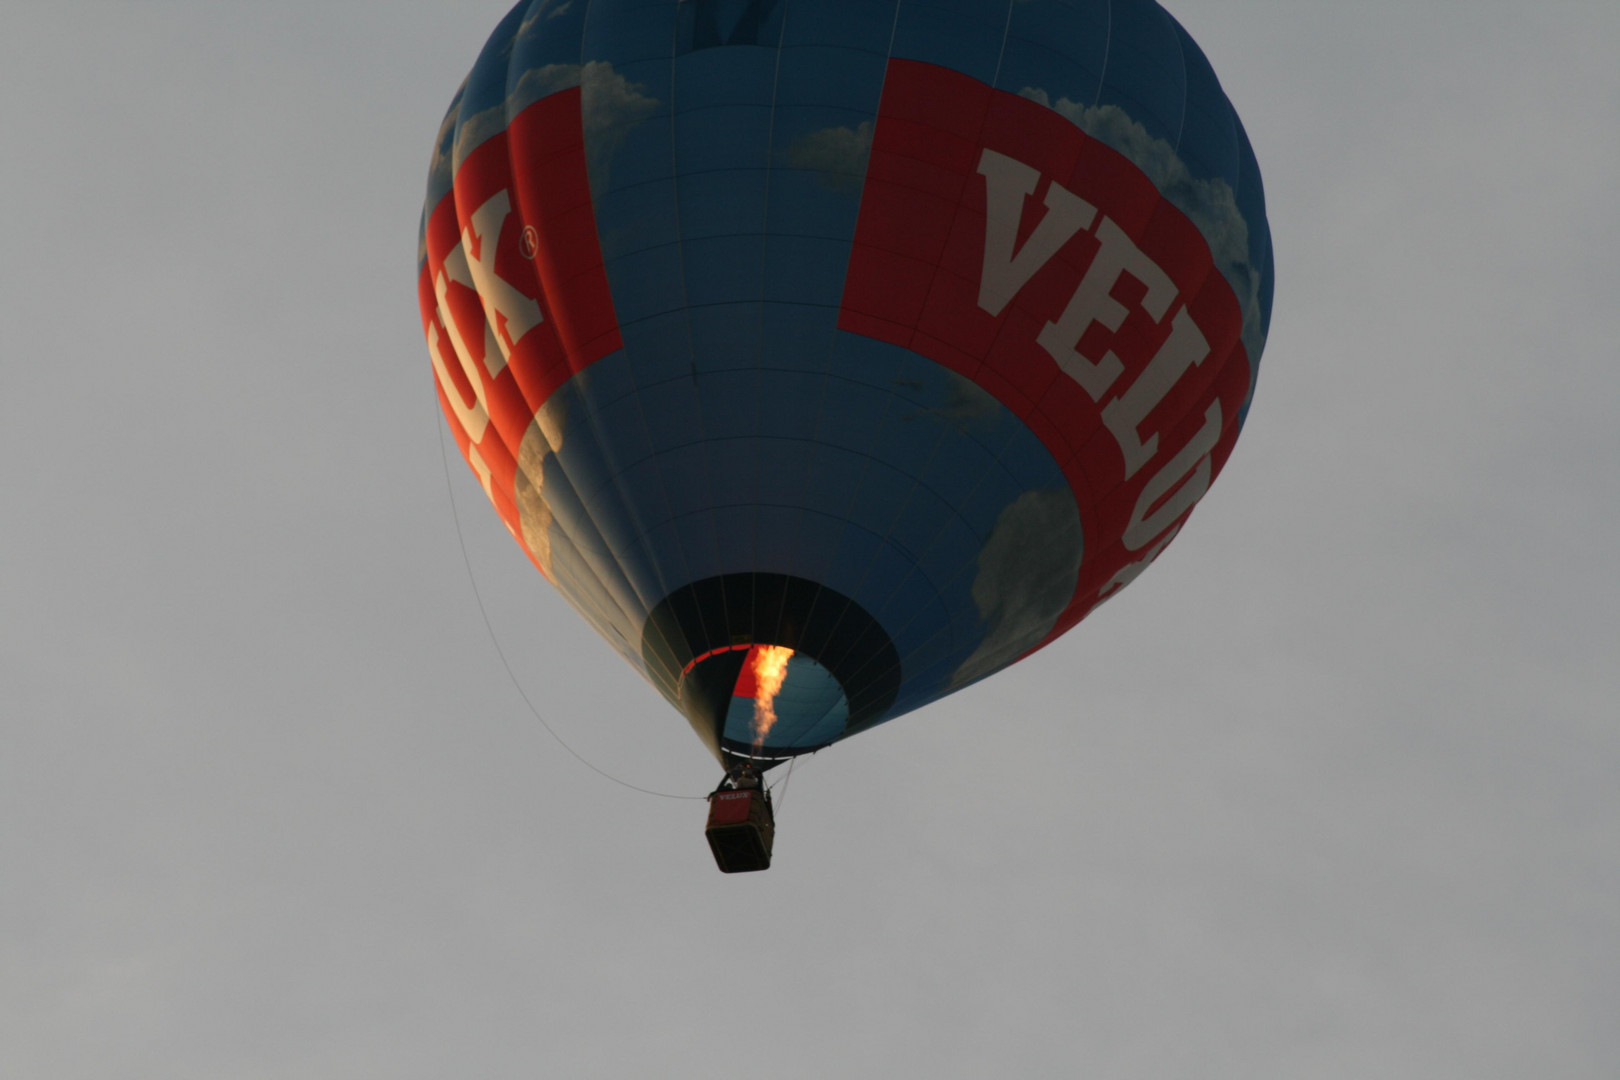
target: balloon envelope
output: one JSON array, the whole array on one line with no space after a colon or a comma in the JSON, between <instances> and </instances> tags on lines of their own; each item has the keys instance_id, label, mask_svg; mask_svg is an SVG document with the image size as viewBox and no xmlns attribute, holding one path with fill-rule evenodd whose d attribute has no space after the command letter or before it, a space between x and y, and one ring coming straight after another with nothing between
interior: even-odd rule
<instances>
[{"instance_id":1,"label":"balloon envelope","mask_svg":"<svg viewBox=\"0 0 1620 1080\"><path fill-rule=\"evenodd\" d=\"M966 686L1055 639L1138 575L1169 544L1230 454L1250 401L1269 316L1273 270L1260 176L1243 129L1199 48L1152 0L642 0L523 0L499 25L450 107L435 147L421 232L418 297L442 406L460 449L514 538L582 616L687 717L715 754L780 758L817 749Z\"/></svg>"}]
</instances>

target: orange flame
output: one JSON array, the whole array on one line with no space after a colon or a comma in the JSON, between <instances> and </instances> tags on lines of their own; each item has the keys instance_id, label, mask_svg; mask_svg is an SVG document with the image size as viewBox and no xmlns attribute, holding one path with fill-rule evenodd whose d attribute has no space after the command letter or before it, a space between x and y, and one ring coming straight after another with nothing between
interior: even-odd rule
<instances>
[{"instance_id":1,"label":"orange flame","mask_svg":"<svg viewBox=\"0 0 1620 1080\"><path fill-rule=\"evenodd\" d=\"M755 730L754 749L759 750L777 720L774 701L784 682L789 660L793 654L793 649L783 646L763 645L757 647L754 659L754 673L757 685L755 701Z\"/></svg>"}]
</instances>

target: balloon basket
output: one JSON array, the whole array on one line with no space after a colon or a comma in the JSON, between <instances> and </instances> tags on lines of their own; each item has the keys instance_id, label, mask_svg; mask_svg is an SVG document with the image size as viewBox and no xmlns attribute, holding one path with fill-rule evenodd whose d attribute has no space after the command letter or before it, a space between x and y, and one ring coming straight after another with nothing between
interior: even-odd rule
<instances>
[{"instance_id":1,"label":"balloon basket","mask_svg":"<svg viewBox=\"0 0 1620 1080\"><path fill-rule=\"evenodd\" d=\"M758 788L717 791L710 795L706 836L718 867L724 874L765 870L770 867L774 833L774 816L768 792Z\"/></svg>"}]
</instances>

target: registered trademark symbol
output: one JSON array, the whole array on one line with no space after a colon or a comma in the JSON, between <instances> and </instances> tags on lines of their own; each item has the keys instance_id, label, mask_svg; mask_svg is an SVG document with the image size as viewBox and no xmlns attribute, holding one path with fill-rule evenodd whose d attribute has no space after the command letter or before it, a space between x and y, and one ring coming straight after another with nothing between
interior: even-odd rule
<instances>
[{"instance_id":1,"label":"registered trademark symbol","mask_svg":"<svg viewBox=\"0 0 1620 1080\"><path fill-rule=\"evenodd\" d=\"M520 254L527 259L533 259L538 249L538 233L534 226L526 225L522 228L520 243Z\"/></svg>"}]
</instances>

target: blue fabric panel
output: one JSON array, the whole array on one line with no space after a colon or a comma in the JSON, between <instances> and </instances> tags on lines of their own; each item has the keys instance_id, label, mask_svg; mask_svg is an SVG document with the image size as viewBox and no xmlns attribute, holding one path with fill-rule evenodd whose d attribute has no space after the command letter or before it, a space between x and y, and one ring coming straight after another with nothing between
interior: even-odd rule
<instances>
[{"instance_id":1,"label":"blue fabric panel","mask_svg":"<svg viewBox=\"0 0 1620 1080\"><path fill-rule=\"evenodd\" d=\"M688 581L706 578L723 572L719 556L720 549L718 536L720 512L716 510L702 510L659 522L647 531L646 546L673 587Z\"/></svg>"},{"instance_id":2,"label":"blue fabric panel","mask_svg":"<svg viewBox=\"0 0 1620 1080\"><path fill-rule=\"evenodd\" d=\"M597 128L587 129L586 134L593 195L602 192L672 178L676 171L671 142L669 117L655 115ZM598 216L598 230L614 227L612 222L605 222Z\"/></svg>"},{"instance_id":3,"label":"blue fabric panel","mask_svg":"<svg viewBox=\"0 0 1620 1080\"><path fill-rule=\"evenodd\" d=\"M837 309L826 305L808 305L801 303L768 303L762 304L763 342L761 365L765 367L809 371L830 370L840 340L836 329Z\"/></svg>"},{"instance_id":4,"label":"blue fabric panel","mask_svg":"<svg viewBox=\"0 0 1620 1080\"><path fill-rule=\"evenodd\" d=\"M930 703L938 693L934 688L949 680L952 667L948 660L944 660L907 670L908 677L890 711L896 715L914 710Z\"/></svg>"},{"instance_id":5,"label":"blue fabric panel","mask_svg":"<svg viewBox=\"0 0 1620 1080\"><path fill-rule=\"evenodd\" d=\"M787 0L686 0L679 6L678 33L675 50L678 54L724 47L733 48L777 44L781 37Z\"/></svg>"},{"instance_id":6,"label":"blue fabric panel","mask_svg":"<svg viewBox=\"0 0 1620 1080\"><path fill-rule=\"evenodd\" d=\"M819 445L819 418L825 407L827 378L809 373L790 371L769 371L761 368L759 386L753 403L759 414L759 430L776 438L802 440Z\"/></svg>"},{"instance_id":7,"label":"blue fabric panel","mask_svg":"<svg viewBox=\"0 0 1620 1080\"><path fill-rule=\"evenodd\" d=\"M854 49L825 46L803 46L781 50L775 90L775 106L802 105L836 107L875 114L881 93L886 66L885 57Z\"/></svg>"},{"instance_id":8,"label":"blue fabric panel","mask_svg":"<svg viewBox=\"0 0 1620 1080\"><path fill-rule=\"evenodd\" d=\"M684 244L684 269L688 302L695 306L733 303L759 299L760 292L760 257L761 237L756 233L747 235L729 235L689 239Z\"/></svg>"},{"instance_id":9,"label":"blue fabric panel","mask_svg":"<svg viewBox=\"0 0 1620 1080\"><path fill-rule=\"evenodd\" d=\"M738 105L757 105L771 100L773 84L776 78L778 50L766 48L703 49L679 56L675 64L674 102L677 116L696 110L719 106Z\"/></svg>"},{"instance_id":10,"label":"blue fabric panel","mask_svg":"<svg viewBox=\"0 0 1620 1080\"><path fill-rule=\"evenodd\" d=\"M805 506L833 516L841 522L847 518L846 509L851 501L852 487L870 460L863 453L829 444L822 436L818 422L817 439L802 476L795 485Z\"/></svg>"},{"instance_id":11,"label":"blue fabric panel","mask_svg":"<svg viewBox=\"0 0 1620 1080\"><path fill-rule=\"evenodd\" d=\"M766 300L818 304L836 308L841 302L844 277L848 266L851 243L844 240L829 240L822 237L774 234L766 236L764 262L764 296Z\"/></svg>"},{"instance_id":12,"label":"blue fabric panel","mask_svg":"<svg viewBox=\"0 0 1620 1080\"><path fill-rule=\"evenodd\" d=\"M686 377L679 377L644 388L642 392L647 414L646 420L654 455L659 455L667 450L697 442L704 436L701 427L701 406L697 388L693 380Z\"/></svg>"},{"instance_id":13,"label":"blue fabric panel","mask_svg":"<svg viewBox=\"0 0 1620 1080\"><path fill-rule=\"evenodd\" d=\"M615 487L622 491L626 502L638 509L637 528L646 532L671 519L675 512L656 455L625 465L614 477ZM648 554L657 563L660 559L660 553L654 547Z\"/></svg>"},{"instance_id":14,"label":"blue fabric panel","mask_svg":"<svg viewBox=\"0 0 1620 1080\"><path fill-rule=\"evenodd\" d=\"M608 60L618 65L640 60L672 57L675 38L675 5L665 2L645 3L593 3L585 22L583 53L586 58Z\"/></svg>"},{"instance_id":15,"label":"blue fabric panel","mask_svg":"<svg viewBox=\"0 0 1620 1080\"><path fill-rule=\"evenodd\" d=\"M574 377L572 390L578 400L578 406L591 413L618 400L635 389L631 369L622 362L606 365L594 365Z\"/></svg>"},{"instance_id":16,"label":"blue fabric panel","mask_svg":"<svg viewBox=\"0 0 1620 1080\"><path fill-rule=\"evenodd\" d=\"M839 108L779 107L776 113L777 137L770 180L771 206L768 228L771 232L846 240L853 236L863 179L869 157L874 126L872 116Z\"/></svg>"},{"instance_id":17,"label":"blue fabric panel","mask_svg":"<svg viewBox=\"0 0 1620 1080\"><path fill-rule=\"evenodd\" d=\"M784 48L800 45L832 45L863 50L881 56L888 56L895 19L896 0L820 0L820 2L795 2L792 6L791 18L787 18L782 41Z\"/></svg>"},{"instance_id":18,"label":"blue fabric panel","mask_svg":"<svg viewBox=\"0 0 1620 1080\"><path fill-rule=\"evenodd\" d=\"M765 222L767 175L763 168L681 175L677 181L681 232L686 239L746 235L752 239L753 271L756 275L762 245L760 238ZM758 296L757 284L752 295Z\"/></svg>"},{"instance_id":19,"label":"blue fabric panel","mask_svg":"<svg viewBox=\"0 0 1620 1080\"><path fill-rule=\"evenodd\" d=\"M998 78L998 88L1040 101L1040 93L1047 94L1046 103L1062 111L1086 107L1094 102L1101 83L1101 70L1078 62L1065 53L1041 43L1009 36Z\"/></svg>"},{"instance_id":20,"label":"blue fabric panel","mask_svg":"<svg viewBox=\"0 0 1620 1080\"><path fill-rule=\"evenodd\" d=\"M1018 0L1013 5L1008 31L1009 38L1045 46L1062 54L1075 64L1093 73L1096 83L1100 81L1107 64L1115 9L1119 5L1109 0ZM1091 93L1083 97L1070 94L1078 101L1088 103L1096 96L1094 85Z\"/></svg>"},{"instance_id":21,"label":"blue fabric panel","mask_svg":"<svg viewBox=\"0 0 1620 1080\"><path fill-rule=\"evenodd\" d=\"M606 262L606 270L620 316L622 332L631 324L681 309L686 303L681 245L677 243L633 252ZM626 348L636 355L641 351L630 347L627 334Z\"/></svg>"},{"instance_id":22,"label":"blue fabric panel","mask_svg":"<svg viewBox=\"0 0 1620 1080\"><path fill-rule=\"evenodd\" d=\"M920 567L934 551L948 545L949 540L961 538L966 540L965 551L976 555L980 541L970 530L952 528L952 524L960 524L953 509L939 494L921 486L914 478L908 478L911 485L902 502L889 508L892 515L885 534L886 538L902 550ZM955 570L957 566L953 563L944 568L947 573Z\"/></svg>"},{"instance_id":23,"label":"blue fabric panel","mask_svg":"<svg viewBox=\"0 0 1620 1080\"><path fill-rule=\"evenodd\" d=\"M1186 119L1182 126L1179 154L1193 176L1202 179L1219 179L1235 190L1239 183L1239 154L1232 110L1205 56L1183 29L1177 26L1186 71Z\"/></svg>"},{"instance_id":24,"label":"blue fabric panel","mask_svg":"<svg viewBox=\"0 0 1620 1080\"><path fill-rule=\"evenodd\" d=\"M623 356L630 367L633 382L638 391L668 380L689 375L691 368L690 352L686 347L685 327L686 313L679 309L621 325L621 334L624 340ZM666 274L679 275L678 246L656 250L668 258ZM678 276L673 287L678 288Z\"/></svg>"},{"instance_id":25,"label":"blue fabric panel","mask_svg":"<svg viewBox=\"0 0 1620 1080\"><path fill-rule=\"evenodd\" d=\"M1153 138L1165 140L1172 148L1180 141L1186 84L1177 28L1166 13L1154 3L1122 2L1113 4L1108 62L1098 104L1118 106Z\"/></svg>"},{"instance_id":26,"label":"blue fabric panel","mask_svg":"<svg viewBox=\"0 0 1620 1080\"><path fill-rule=\"evenodd\" d=\"M715 304L688 310L688 330L694 367L707 378L716 373L729 373L740 369L750 374L758 367L762 351L761 327L762 321L761 305L756 302L741 302L730 304Z\"/></svg>"},{"instance_id":27,"label":"blue fabric panel","mask_svg":"<svg viewBox=\"0 0 1620 1080\"><path fill-rule=\"evenodd\" d=\"M686 508L714 505L717 499L723 501L731 495L716 475L716 466L724 457L718 447L694 437L689 441L658 452L653 461L673 511L678 515ZM700 429L693 415L691 426L686 433L696 435Z\"/></svg>"},{"instance_id":28,"label":"blue fabric panel","mask_svg":"<svg viewBox=\"0 0 1620 1080\"><path fill-rule=\"evenodd\" d=\"M509 67L508 91L516 90L519 79L527 72L540 70L549 65L579 65L581 58L585 20L589 5L567 0L533 0L519 7L526 9L521 27L514 41Z\"/></svg>"},{"instance_id":29,"label":"blue fabric panel","mask_svg":"<svg viewBox=\"0 0 1620 1080\"><path fill-rule=\"evenodd\" d=\"M828 175L812 171L776 168L770 177L771 197L767 231L780 236L801 236L832 240L843 244L847 254L847 238L853 234L858 208L858 186L848 191L836 180L829 182Z\"/></svg>"},{"instance_id":30,"label":"blue fabric panel","mask_svg":"<svg viewBox=\"0 0 1620 1080\"><path fill-rule=\"evenodd\" d=\"M837 335L837 347L826 364L827 371L852 381L872 386L887 388L896 380L905 378L919 361L930 367L928 362L890 344L840 330Z\"/></svg>"},{"instance_id":31,"label":"blue fabric panel","mask_svg":"<svg viewBox=\"0 0 1620 1080\"><path fill-rule=\"evenodd\" d=\"M805 514L800 506L775 503L771 499L793 496L775 496L767 489L761 492L759 503L755 506L738 508L739 515L751 518L753 542L750 554L756 565L785 566L793 562L801 542L799 526Z\"/></svg>"},{"instance_id":32,"label":"blue fabric panel","mask_svg":"<svg viewBox=\"0 0 1620 1080\"><path fill-rule=\"evenodd\" d=\"M737 169L763 169L768 165L771 127L771 110L768 105L713 106L681 114L677 117L675 166L679 173L688 174Z\"/></svg>"},{"instance_id":33,"label":"blue fabric panel","mask_svg":"<svg viewBox=\"0 0 1620 1080\"><path fill-rule=\"evenodd\" d=\"M587 397L588 407L568 409L569 433L573 434L576 424L583 426L593 445L600 443L603 453L611 455L609 463L622 467L650 455L652 450L644 417L645 404L638 386L630 392L610 400ZM629 360L622 351L610 357L611 366L626 374L614 378L634 385ZM599 362L590 369L593 376L607 365ZM572 448L565 443L563 453Z\"/></svg>"},{"instance_id":34,"label":"blue fabric panel","mask_svg":"<svg viewBox=\"0 0 1620 1080\"><path fill-rule=\"evenodd\" d=\"M567 537L577 557L573 573L581 578L587 574L596 579L603 594L610 597L623 612L644 611L658 600L656 583L644 580L637 581L626 574L645 562L635 546L637 534L632 530L614 527L623 517L611 512L603 514L602 494L594 495L588 503L579 497L571 484L568 472L556 457L550 457L544 466L544 492L555 518L551 533L554 551L560 535Z\"/></svg>"},{"instance_id":35,"label":"blue fabric panel","mask_svg":"<svg viewBox=\"0 0 1620 1080\"><path fill-rule=\"evenodd\" d=\"M420 268L426 258L426 227L430 215L452 189L454 172L453 147L457 129L456 124L465 87L465 83L452 98L434 144L423 210L419 220L418 243L418 263Z\"/></svg>"},{"instance_id":36,"label":"blue fabric panel","mask_svg":"<svg viewBox=\"0 0 1620 1080\"><path fill-rule=\"evenodd\" d=\"M1272 261L1273 251L1268 224L1264 210L1264 195L1261 175L1251 146L1240 121L1234 115L1234 121L1239 138L1239 179L1236 189L1237 204L1249 226L1250 262L1261 274L1260 302L1262 325L1269 328L1273 282ZM1253 360L1258 363L1258 355Z\"/></svg>"},{"instance_id":37,"label":"blue fabric panel","mask_svg":"<svg viewBox=\"0 0 1620 1080\"><path fill-rule=\"evenodd\" d=\"M503 117L502 122L482 131L484 138L504 127L504 114L508 85L506 58L511 47L511 39L523 21L524 12L521 4L505 16L485 46L464 85L461 97L461 123L466 124L469 120L496 109ZM482 139L465 140L458 148L463 155L476 147Z\"/></svg>"},{"instance_id":38,"label":"blue fabric panel","mask_svg":"<svg viewBox=\"0 0 1620 1080\"><path fill-rule=\"evenodd\" d=\"M1031 87L1047 91L1053 104L1064 98L1080 106L1094 105L1108 61L1111 17L1107 0L1088 2L1067 2L1063 0L1022 0L1014 5L996 87L1018 94Z\"/></svg>"},{"instance_id":39,"label":"blue fabric panel","mask_svg":"<svg viewBox=\"0 0 1620 1080\"><path fill-rule=\"evenodd\" d=\"M595 198L598 222L612 222L611 226L599 226L598 234L604 259L615 260L624 255L674 244L680 235L677 207L677 189L675 180L664 179L627 186L616 186Z\"/></svg>"},{"instance_id":40,"label":"blue fabric panel","mask_svg":"<svg viewBox=\"0 0 1620 1080\"><path fill-rule=\"evenodd\" d=\"M955 69L993 86L1012 0L989 2L982 0L910 0L900 6L892 56L923 61Z\"/></svg>"},{"instance_id":41,"label":"blue fabric panel","mask_svg":"<svg viewBox=\"0 0 1620 1080\"><path fill-rule=\"evenodd\" d=\"M720 451L722 463L744 455L744 447L737 445L737 440L755 439L760 433L758 398L762 393L759 370L751 366L717 371L704 371L700 377L705 407L705 435ZM722 476L731 471L728 464L718 466Z\"/></svg>"}]
</instances>

